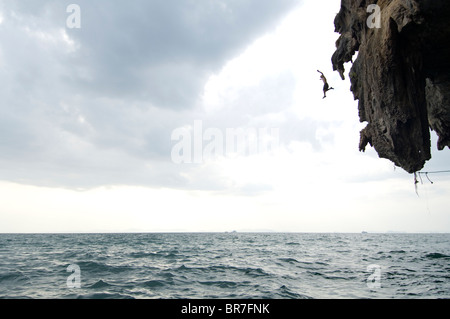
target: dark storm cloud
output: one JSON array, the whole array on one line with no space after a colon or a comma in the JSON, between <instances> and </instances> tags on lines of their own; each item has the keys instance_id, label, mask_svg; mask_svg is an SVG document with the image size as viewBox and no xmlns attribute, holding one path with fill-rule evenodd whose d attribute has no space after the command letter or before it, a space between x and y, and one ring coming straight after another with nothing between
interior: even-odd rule
<instances>
[{"instance_id":1,"label":"dark storm cloud","mask_svg":"<svg viewBox=\"0 0 450 319\"><path fill-rule=\"evenodd\" d=\"M163 1L100 1L79 1L82 12L82 28L70 30L69 34L81 45L79 52L70 61L74 69L73 80L83 91L91 90L93 94L103 94L109 97L124 97L128 99L144 100L158 107L166 107L178 109L191 107L197 98L208 76L222 67L226 61L242 51L257 36L272 29L279 18L296 2L291 0L277 1L256 1L252 0L218 1L177 0ZM78 78L76 70L81 69L89 69L90 79Z\"/></svg>"}]
</instances>

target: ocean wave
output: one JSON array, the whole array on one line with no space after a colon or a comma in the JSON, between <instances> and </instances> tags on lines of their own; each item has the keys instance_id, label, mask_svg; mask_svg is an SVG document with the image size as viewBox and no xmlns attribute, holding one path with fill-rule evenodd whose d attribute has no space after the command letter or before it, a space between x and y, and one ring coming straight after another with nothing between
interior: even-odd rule
<instances>
[{"instance_id":1,"label":"ocean wave","mask_svg":"<svg viewBox=\"0 0 450 319\"><path fill-rule=\"evenodd\" d=\"M100 280L96 282L90 286L89 286L86 288L94 289L110 287L114 286L102 280Z\"/></svg>"},{"instance_id":2,"label":"ocean wave","mask_svg":"<svg viewBox=\"0 0 450 319\"><path fill-rule=\"evenodd\" d=\"M304 294L298 293L291 290L291 289L284 285L283 285L275 291L275 296L273 296L273 299L281 298L284 299L312 299L312 298Z\"/></svg>"},{"instance_id":3,"label":"ocean wave","mask_svg":"<svg viewBox=\"0 0 450 319\"><path fill-rule=\"evenodd\" d=\"M135 299L134 297L129 295L117 293L107 293L101 292L103 293L96 293L81 295L77 295L76 299Z\"/></svg>"},{"instance_id":4,"label":"ocean wave","mask_svg":"<svg viewBox=\"0 0 450 319\"><path fill-rule=\"evenodd\" d=\"M294 258L280 258L277 260L283 261L281 262L292 263L299 263L299 261Z\"/></svg>"},{"instance_id":5,"label":"ocean wave","mask_svg":"<svg viewBox=\"0 0 450 319\"><path fill-rule=\"evenodd\" d=\"M204 267L189 267L184 264L174 269L177 272L190 272L213 273L218 273L233 272L242 274L254 277L265 276L270 276L270 274L261 268L245 267L230 266L222 265L212 265Z\"/></svg>"},{"instance_id":6,"label":"ocean wave","mask_svg":"<svg viewBox=\"0 0 450 319\"><path fill-rule=\"evenodd\" d=\"M123 265L110 265L105 263L93 261L83 261L76 264L80 267L82 273L86 272L91 273L113 273L115 274L129 271L133 268L131 266Z\"/></svg>"},{"instance_id":7,"label":"ocean wave","mask_svg":"<svg viewBox=\"0 0 450 319\"><path fill-rule=\"evenodd\" d=\"M143 258L154 258L161 257L162 255L156 252L142 252L138 251L140 252L132 252L128 254L129 257L138 259Z\"/></svg>"},{"instance_id":8,"label":"ocean wave","mask_svg":"<svg viewBox=\"0 0 450 319\"><path fill-rule=\"evenodd\" d=\"M20 271L14 271L12 272L0 273L0 283L3 284L17 284L28 283L30 282L30 278L26 275L24 274Z\"/></svg>"},{"instance_id":9,"label":"ocean wave","mask_svg":"<svg viewBox=\"0 0 450 319\"><path fill-rule=\"evenodd\" d=\"M444 254L438 253L430 253L424 256L427 258L432 259L442 259L440 258L446 259L450 259L450 256Z\"/></svg>"},{"instance_id":10,"label":"ocean wave","mask_svg":"<svg viewBox=\"0 0 450 319\"><path fill-rule=\"evenodd\" d=\"M403 250L392 250L388 252L391 254L404 254L407 252Z\"/></svg>"},{"instance_id":11,"label":"ocean wave","mask_svg":"<svg viewBox=\"0 0 450 319\"><path fill-rule=\"evenodd\" d=\"M200 284L208 286L216 286L220 288L236 288L239 284L239 283L231 281L199 281Z\"/></svg>"},{"instance_id":12,"label":"ocean wave","mask_svg":"<svg viewBox=\"0 0 450 319\"><path fill-rule=\"evenodd\" d=\"M151 289L160 288L166 286L168 282L160 280L150 280L143 282L141 285L147 288L153 288Z\"/></svg>"},{"instance_id":13,"label":"ocean wave","mask_svg":"<svg viewBox=\"0 0 450 319\"><path fill-rule=\"evenodd\" d=\"M8 238L15 239L0 249L0 298L64 298L77 299L170 298L224 298L255 299L278 298L289 299L322 298L394 298L399 297L450 298L449 254L442 250L450 244L450 236L412 235L392 236L370 235L371 241L353 240L356 235L286 234L241 234L234 236L191 234L154 234L150 235L134 234L98 234L94 235L34 236L0 236L0 242L5 243ZM66 271L69 264L77 264L81 271L81 289L68 289L66 282L71 273ZM366 270L372 264L380 265L382 289L375 290L366 288L368 276L375 273Z\"/></svg>"}]
</instances>

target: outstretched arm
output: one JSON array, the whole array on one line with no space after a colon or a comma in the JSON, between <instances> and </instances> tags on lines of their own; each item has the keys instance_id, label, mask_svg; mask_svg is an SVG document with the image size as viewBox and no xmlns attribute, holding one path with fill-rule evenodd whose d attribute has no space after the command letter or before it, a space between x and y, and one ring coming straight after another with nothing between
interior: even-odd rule
<instances>
[{"instance_id":1,"label":"outstretched arm","mask_svg":"<svg viewBox=\"0 0 450 319\"><path fill-rule=\"evenodd\" d=\"M325 82L323 83L327 83L326 77L324 75L321 71L317 70L321 75L320 79L323 81Z\"/></svg>"}]
</instances>

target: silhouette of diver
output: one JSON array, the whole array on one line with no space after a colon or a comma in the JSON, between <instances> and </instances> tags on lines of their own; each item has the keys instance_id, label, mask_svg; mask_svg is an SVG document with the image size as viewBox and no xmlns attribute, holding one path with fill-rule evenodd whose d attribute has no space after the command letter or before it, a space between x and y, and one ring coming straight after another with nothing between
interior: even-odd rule
<instances>
[{"instance_id":1,"label":"silhouette of diver","mask_svg":"<svg viewBox=\"0 0 450 319\"><path fill-rule=\"evenodd\" d=\"M320 79L321 80L324 82L324 86L323 89L324 95L323 99L326 98L326 92L330 90L334 90L334 88L329 86L329 85L326 78L322 72L318 70L317 71L321 74Z\"/></svg>"}]
</instances>

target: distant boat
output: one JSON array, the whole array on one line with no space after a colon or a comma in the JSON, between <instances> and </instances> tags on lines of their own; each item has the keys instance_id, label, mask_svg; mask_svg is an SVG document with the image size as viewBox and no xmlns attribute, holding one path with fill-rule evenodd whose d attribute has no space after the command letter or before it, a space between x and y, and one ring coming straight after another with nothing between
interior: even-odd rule
<instances>
[{"instance_id":1,"label":"distant boat","mask_svg":"<svg viewBox=\"0 0 450 319\"><path fill-rule=\"evenodd\" d=\"M367 231L362 231L362 234L367 234Z\"/></svg>"}]
</instances>

